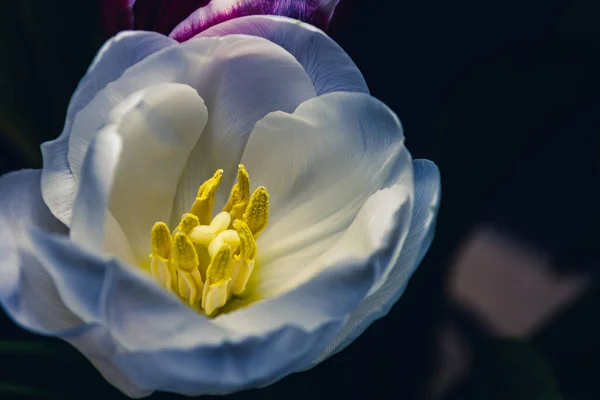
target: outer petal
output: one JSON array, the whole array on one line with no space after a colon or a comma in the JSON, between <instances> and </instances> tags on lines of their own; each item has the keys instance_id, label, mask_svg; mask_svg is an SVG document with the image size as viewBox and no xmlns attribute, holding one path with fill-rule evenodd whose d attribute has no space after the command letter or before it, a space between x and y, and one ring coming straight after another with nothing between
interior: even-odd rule
<instances>
[{"instance_id":1,"label":"outer petal","mask_svg":"<svg viewBox=\"0 0 600 400\"><path fill-rule=\"evenodd\" d=\"M122 149L122 138L110 127L100 133L93 141L88 150L81 172L81 181L74 206L72 224L70 232L71 241L92 252L103 253L104 233L105 222L107 218L109 197L113 187Z\"/></svg>"},{"instance_id":2,"label":"outer petal","mask_svg":"<svg viewBox=\"0 0 600 400\"><path fill-rule=\"evenodd\" d=\"M153 53L176 42L153 32L125 32L108 41L99 52L71 98L63 131L57 139L43 144L42 149L44 164L42 172L42 192L44 199L54 216L66 225L70 225L72 207L77 189L77 184L74 178L67 158L69 141L73 122L77 114L109 83L120 77L126 69L142 60Z\"/></svg>"},{"instance_id":3,"label":"outer petal","mask_svg":"<svg viewBox=\"0 0 600 400\"><path fill-rule=\"evenodd\" d=\"M140 270L132 269L116 261L99 258L72 245L71 241L37 232L33 237L39 257L54 279L64 301L89 325L105 326L108 330L108 336L100 332L105 354L111 357L109 363L113 371L123 371L141 390L168 390L190 395L210 393L227 393L277 380L308 363L317 356L340 328L340 322L327 320L310 331L291 325L281 324L274 330L268 324L257 332L240 324L235 331L209 320L196 313L156 284L152 279ZM254 328L260 325L260 321L253 321Z\"/></svg>"},{"instance_id":4,"label":"outer petal","mask_svg":"<svg viewBox=\"0 0 600 400\"><path fill-rule=\"evenodd\" d=\"M340 246L338 241L351 225L360 209L371 195L397 181L401 181L406 192L412 193L412 171L410 157L404 145L401 125L396 116L382 103L368 95L357 93L330 93L305 102L292 114L274 112L258 122L249 139L241 161L251 173L253 184L266 186L271 194L270 227L260 236L258 262L260 267L255 274L257 286L252 289L269 296L296 285L296 279L308 273L306 268L319 268L319 263L311 261L318 258L327 250ZM387 199L391 202L412 201L399 193L397 199Z\"/></svg>"},{"instance_id":5,"label":"outer petal","mask_svg":"<svg viewBox=\"0 0 600 400\"><path fill-rule=\"evenodd\" d=\"M171 31L170 36L181 42L189 39L211 27L229 20L251 15L278 15L300 20L325 30L329 23L339 0L211 0L207 5L198 9Z\"/></svg>"},{"instance_id":6,"label":"outer petal","mask_svg":"<svg viewBox=\"0 0 600 400\"><path fill-rule=\"evenodd\" d=\"M46 231L66 234L66 227L52 216L42 199L40 189L40 170L23 170L3 175L0 180L0 301L7 314L20 325L28 329L44 334L52 334L69 330L80 325L80 319L68 310L60 298L49 276L37 261L26 232L31 225Z\"/></svg>"},{"instance_id":7,"label":"outer petal","mask_svg":"<svg viewBox=\"0 0 600 400\"><path fill-rule=\"evenodd\" d=\"M402 249L400 256L393 269L381 287L365 299L351 315L340 334L331 342L315 362L316 364L335 353L342 350L360 335L374 321L386 315L402 294L406 287L410 278L420 263L428 249L433 239L435 224L435 219L440 198L440 178L438 169L433 162L426 160L414 160L415 202L413 216L408 235Z\"/></svg>"},{"instance_id":8,"label":"outer petal","mask_svg":"<svg viewBox=\"0 0 600 400\"><path fill-rule=\"evenodd\" d=\"M285 17L259 15L233 19L214 26L201 33L199 36L220 36L232 34L242 34L258 36L269 40L281 46L296 58L311 79L318 95L336 91L357 92L369 93L365 80L356 65L342 48L322 31L310 25Z\"/></svg>"}]
</instances>

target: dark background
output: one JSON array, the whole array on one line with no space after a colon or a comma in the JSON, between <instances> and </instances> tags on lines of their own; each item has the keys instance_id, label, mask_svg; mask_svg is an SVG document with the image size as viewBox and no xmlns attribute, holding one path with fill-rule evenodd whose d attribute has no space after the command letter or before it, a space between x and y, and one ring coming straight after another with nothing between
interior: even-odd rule
<instances>
[{"instance_id":1,"label":"dark background","mask_svg":"<svg viewBox=\"0 0 600 400\"><path fill-rule=\"evenodd\" d=\"M233 395L231 399L331 399L474 399L575 400L600 398L600 293L596 279L600 252L600 40L600 3L596 0L555 1L413 1L409 2L342 0L328 33L349 53L364 74L373 95L388 104L402 120L412 156L434 160L441 170L443 191L436 240L405 293L386 318L376 322L348 348L310 371L292 375L269 388ZM39 144L60 134L69 97L104 39L95 1L63 0L1 0L0 5L0 172L41 166ZM481 226L491 226L503 235L549 260L549 272L557 280L583 276L587 283L584 290L524 335L505 335L491 328L479 314L455 299L451 283L458 253ZM30 335L0 315L0 398L122 398L121 394L106 383L83 357L59 340ZM459 378L435 395L430 392L446 355L439 344L448 326L461 338L462 358L469 365ZM180 398L174 395L155 394L152 399ZM528 301L545 301L534 293Z\"/></svg>"}]
</instances>

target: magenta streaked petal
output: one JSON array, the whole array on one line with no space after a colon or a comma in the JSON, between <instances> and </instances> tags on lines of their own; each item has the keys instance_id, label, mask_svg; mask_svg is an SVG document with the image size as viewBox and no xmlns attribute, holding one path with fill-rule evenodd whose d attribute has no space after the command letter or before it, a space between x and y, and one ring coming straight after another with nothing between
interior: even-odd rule
<instances>
[{"instance_id":1,"label":"magenta streaked petal","mask_svg":"<svg viewBox=\"0 0 600 400\"><path fill-rule=\"evenodd\" d=\"M107 35L112 36L121 31L133 29L134 23L133 7L136 0L102 0L101 5L102 21L104 29Z\"/></svg>"},{"instance_id":2,"label":"magenta streaked petal","mask_svg":"<svg viewBox=\"0 0 600 400\"><path fill-rule=\"evenodd\" d=\"M180 42L187 40L210 27L231 19L252 15L273 15L284 16L300 20L311 24L321 29L325 30L329 24L335 8L339 0L306 0L302 1L294 0L212 0L207 5L196 10L178 25L174 29L169 36Z\"/></svg>"}]
</instances>

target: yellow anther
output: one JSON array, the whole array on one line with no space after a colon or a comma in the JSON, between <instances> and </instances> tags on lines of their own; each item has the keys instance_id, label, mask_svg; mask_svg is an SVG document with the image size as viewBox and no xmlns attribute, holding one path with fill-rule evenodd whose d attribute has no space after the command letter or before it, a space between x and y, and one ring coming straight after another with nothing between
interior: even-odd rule
<instances>
[{"instance_id":1,"label":"yellow anther","mask_svg":"<svg viewBox=\"0 0 600 400\"><path fill-rule=\"evenodd\" d=\"M185 234L189 234L191 230L199 225L199 223L198 216L197 218L194 214L188 213L182 215L182 217L180 222L175 230L175 232L179 231Z\"/></svg>"},{"instance_id":2,"label":"yellow anther","mask_svg":"<svg viewBox=\"0 0 600 400\"><path fill-rule=\"evenodd\" d=\"M257 247L256 242L248 225L241 220L236 220L232 223L234 228L237 232L240 240L240 255L235 257L238 259L247 260L254 260L256 256L257 251Z\"/></svg>"},{"instance_id":3,"label":"yellow anther","mask_svg":"<svg viewBox=\"0 0 600 400\"><path fill-rule=\"evenodd\" d=\"M171 234L167 225L163 222L158 222L153 225L151 233L151 239L152 255L160 257L167 260L171 248L172 240Z\"/></svg>"},{"instance_id":4,"label":"yellow anther","mask_svg":"<svg viewBox=\"0 0 600 400\"><path fill-rule=\"evenodd\" d=\"M211 262L207 270L206 285L212 284L222 280L227 280L231 279L232 265L232 253L231 246L227 245L223 245L216 253L212 258Z\"/></svg>"},{"instance_id":5,"label":"yellow anther","mask_svg":"<svg viewBox=\"0 0 600 400\"><path fill-rule=\"evenodd\" d=\"M230 224L232 219L230 214L227 212L222 211L213 218L209 226L215 229L217 233L219 233L225 230L229 227Z\"/></svg>"},{"instance_id":6,"label":"yellow anther","mask_svg":"<svg viewBox=\"0 0 600 400\"><path fill-rule=\"evenodd\" d=\"M225 230L217 235L214 240L209 243L208 248L208 254L213 258L223 245L229 245L233 252L240 244L240 238L238 234L235 230Z\"/></svg>"},{"instance_id":7,"label":"yellow anther","mask_svg":"<svg viewBox=\"0 0 600 400\"><path fill-rule=\"evenodd\" d=\"M269 196L266 187L260 186L253 193L246 210L243 215L243 221L247 224L256 239L266 227L268 223L269 207Z\"/></svg>"},{"instance_id":8,"label":"yellow anther","mask_svg":"<svg viewBox=\"0 0 600 400\"><path fill-rule=\"evenodd\" d=\"M230 245L223 245L214 256L207 270L207 276L202 295L202 307L207 315L211 315L215 310L223 306L227 301L229 296L228 285L231 280L233 270L232 251Z\"/></svg>"},{"instance_id":9,"label":"yellow anther","mask_svg":"<svg viewBox=\"0 0 600 400\"><path fill-rule=\"evenodd\" d=\"M248 205L250 198L250 183L249 176L244 166L241 163L238 167L238 181L232 188L228 201L223 210L229 213L233 219L241 218Z\"/></svg>"},{"instance_id":10,"label":"yellow anther","mask_svg":"<svg viewBox=\"0 0 600 400\"><path fill-rule=\"evenodd\" d=\"M212 178L209 179L200 186L198 190L196 199L192 207L190 212L198 217L200 224L205 225L209 224L212 218L212 212L215 201L215 194L221 179L223 172L222 168L215 172Z\"/></svg>"},{"instance_id":11,"label":"yellow anther","mask_svg":"<svg viewBox=\"0 0 600 400\"><path fill-rule=\"evenodd\" d=\"M233 274L233 278L231 284L231 292L236 295L242 294L245 290L249 279L254 267L257 250L256 242L248 226L242 220L236 220L232 223L240 238L240 254L234 257L236 261Z\"/></svg>"},{"instance_id":12,"label":"yellow anther","mask_svg":"<svg viewBox=\"0 0 600 400\"><path fill-rule=\"evenodd\" d=\"M198 257L193 242L184 234L179 232L174 235L173 245L171 251L171 263L177 268L186 271L190 271L197 268L199 264Z\"/></svg>"},{"instance_id":13,"label":"yellow anther","mask_svg":"<svg viewBox=\"0 0 600 400\"><path fill-rule=\"evenodd\" d=\"M217 233L215 229L210 226L206 225L200 225L192 229L188 235L191 240L195 243L200 244L207 245L216 237Z\"/></svg>"}]
</instances>

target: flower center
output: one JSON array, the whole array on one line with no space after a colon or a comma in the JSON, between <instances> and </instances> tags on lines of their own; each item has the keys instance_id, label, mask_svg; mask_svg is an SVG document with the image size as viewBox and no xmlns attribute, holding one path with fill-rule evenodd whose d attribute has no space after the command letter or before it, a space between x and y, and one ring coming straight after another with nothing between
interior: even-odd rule
<instances>
[{"instance_id":1,"label":"flower center","mask_svg":"<svg viewBox=\"0 0 600 400\"><path fill-rule=\"evenodd\" d=\"M265 187L258 187L251 196L249 176L243 165L238 166L238 180L232 189L227 203L221 212L212 217L216 191L224 170L217 170L214 175L200 186L190 212L183 215L177 227L171 232L165 222L154 223L151 234L152 253L150 257L150 272L163 287L182 298L192 306L210 316L217 310L225 305L232 296L240 295L245 291L248 280L254 268L257 251L256 239L268 224L269 204L269 196Z\"/></svg>"}]
</instances>

